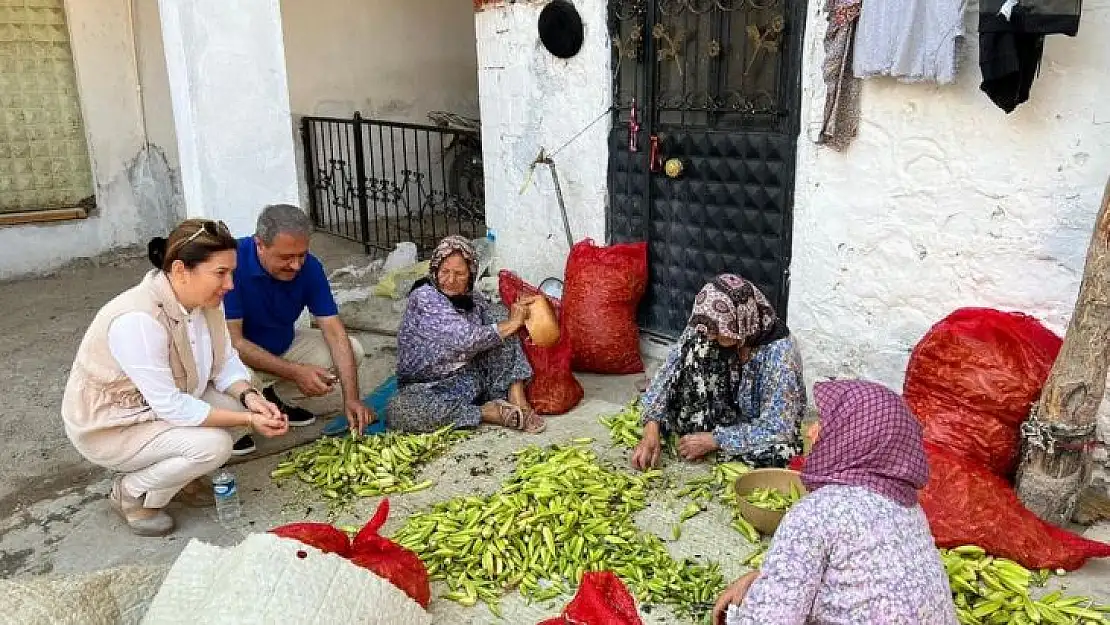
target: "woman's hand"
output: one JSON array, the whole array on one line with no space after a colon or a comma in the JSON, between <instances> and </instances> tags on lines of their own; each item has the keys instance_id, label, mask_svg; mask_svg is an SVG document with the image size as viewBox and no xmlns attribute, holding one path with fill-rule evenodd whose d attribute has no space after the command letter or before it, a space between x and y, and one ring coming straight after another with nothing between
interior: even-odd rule
<instances>
[{"instance_id":1,"label":"woman's hand","mask_svg":"<svg viewBox=\"0 0 1110 625\"><path fill-rule=\"evenodd\" d=\"M718 443L712 433L703 432L699 433L691 434L681 437L678 443L678 451L680 456L689 461L693 461L701 459L710 453L719 449Z\"/></svg>"},{"instance_id":2,"label":"woman's hand","mask_svg":"<svg viewBox=\"0 0 1110 625\"><path fill-rule=\"evenodd\" d=\"M271 438L283 435L288 431L288 422L284 417L276 419L269 415L251 412L250 415L250 425L252 430L267 438Z\"/></svg>"},{"instance_id":3,"label":"woman's hand","mask_svg":"<svg viewBox=\"0 0 1110 625\"><path fill-rule=\"evenodd\" d=\"M520 298L513 304L511 308L509 321L518 329L524 325L530 313L530 304L532 300L528 298Z\"/></svg>"},{"instance_id":4,"label":"woman's hand","mask_svg":"<svg viewBox=\"0 0 1110 625\"><path fill-rule=\"evenodd\" d=\"M288 419L275 404L267 400L259 393L250 393L244 399L244 404L250 412L250 424L252 429L265 437L269 438L285 434L288 430Z\"/></svg>"},{"instance_id":5,"label":"woman's hand","mask_svg":"<svg viewBox=\"0 0 1110 625\"><path fill-rule=\"evenodd\" d=\"M662 450L658 422L649 422L645 425L643 436L634 449L631 458L632 468L643 471L657 466Z\"/></svg>"},{"instance_id":6,"label":"woman's hand","mask_svg":"<svg viewBox=\"0 0 1110 625\"><path fill-rule=\"evenodd\" d=\"M243 401L246 408L251 412L272 419L285 420L288 418L281 411L279 407L265 398L261 393L252 391L245 396Z\"/></svg>"},{"instance_id":7,"label":"woman's hand","mask_svg":"<svg viewBox=\"0 0 1110 625\"><path fill-rule=\"evenodd\" d=\"M717 601L713 609L712 620L713 625L725 625L729 605L741 605L751 585L759 577L759 571L752 571L739 578L730 585L721 595Z\"/></svg>"}]
</instances>

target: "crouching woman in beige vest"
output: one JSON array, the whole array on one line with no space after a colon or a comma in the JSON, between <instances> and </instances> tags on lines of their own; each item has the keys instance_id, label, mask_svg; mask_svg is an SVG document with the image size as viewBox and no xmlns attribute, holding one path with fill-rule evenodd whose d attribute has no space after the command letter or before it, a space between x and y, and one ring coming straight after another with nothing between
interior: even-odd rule
<instances>
[{"instance_id":1,"label":"crouching woman in beige vest","mask_svg":"<svg viewBox=\"0 0 1110 625\"><path fill-rule=\"evenodd\" d=\"M113 482L109 502L137 535L164 535L173 530L174 521L163 509L174 499L189 505L211 504L211 487L198 478L221 466L231 455L232 439L227 428L248 427L267 437L284 434L289 426L283 413L250 385L251 376L231 345L220 301L232 289L237 243L222 222L193 219L181 223L167 239L151 240L148 256L155 267L139 284L113 299L98 312L80 344L63 397L62 414L67 434L79 452L91 462L120 473Z\"/></svg>"}]
</instances>

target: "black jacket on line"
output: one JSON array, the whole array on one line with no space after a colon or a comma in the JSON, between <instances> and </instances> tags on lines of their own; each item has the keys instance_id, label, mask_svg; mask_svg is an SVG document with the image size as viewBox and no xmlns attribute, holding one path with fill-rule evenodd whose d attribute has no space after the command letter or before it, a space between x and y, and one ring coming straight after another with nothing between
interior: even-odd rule
<instances>
[{"instance_id":1,"label":"black jacket on line","mask_svg":"<svg viewBox=\"0 0 1110 625\"><path fill-rule=\"evenodd\" d=\"M1022 0L1014 7L1009 20L998 13L1006 0L980 0L979 37L980 67L983 79L980 88L998 106L1008 114L1028 100L1032 84L1038 72L1044 45L1044 37L1051 34L1076 35L1079 27L1082 0Z\"/></svg>"}]
</instances>

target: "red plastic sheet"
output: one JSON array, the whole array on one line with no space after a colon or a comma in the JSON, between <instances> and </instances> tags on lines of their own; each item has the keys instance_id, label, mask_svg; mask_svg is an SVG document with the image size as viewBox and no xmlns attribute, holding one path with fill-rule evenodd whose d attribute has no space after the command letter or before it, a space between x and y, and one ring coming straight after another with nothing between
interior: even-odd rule
<instances>
[{"instance_id":1,"label":"red plastic sheet","mask_svg":"<svg viewBox=\"0 0 1110 625\"><path fill-rule=\"evenodd\" d=\"M300 522L287 524L271 529L270 533L287 538L297 540L302 543L316 548L324 552L331 553L346 557L350 548L350 541L347 534L327 523L311 522Z\"/></svg>"},{"instance_id":2,"label":"red plastic sheet","mask_svg":"<svg viewBox=\"0 0 1110 625\"><path fill-rule=\"evenodd\" d=\"M1020 452L1020 428L1039 396L1063 341L1030 316L979 308L959 309L931 328L913 350L907 370L904 393L907 404L922 423L931 478L919 497L938 547L976 544L992 555L1009 558L1029 568L1077 569L1090 557L1110 557L1110 545L1091 541L1042 521L1021 503L1010 483Z\"/></svg>"},{"instance_id":3,"label":"red plastic sheet","mask_svg":"<svg viewBox=\"0 0 1110 625\"><path fill-rule=\"evenodd\" d=\"M993 555L1011 559L1028 568L1077 569L1089 558L1110 556L1110 545L1088 540L1043 521L1025 507L1007 481L993 473L985 467L943 450L936 445L925 443L930 466L930 480L919 496L938 547L953 547L963 545L978 545Z\"/></svg>"},{"instance_id":4,"label":"red plastic sheet","mask_svg":"<svg viewBox=\"0 0 1110 625\"><path fill-rule=\"evenodd\" d=\"M350 560L355 564L367 569L388 580L426 609L430 601L431 593L426 567L415 553L396 544L378 533L389 513L389 500L384 498L374 516L357 534L352 544Z\"/></svg>"}]
</instances>

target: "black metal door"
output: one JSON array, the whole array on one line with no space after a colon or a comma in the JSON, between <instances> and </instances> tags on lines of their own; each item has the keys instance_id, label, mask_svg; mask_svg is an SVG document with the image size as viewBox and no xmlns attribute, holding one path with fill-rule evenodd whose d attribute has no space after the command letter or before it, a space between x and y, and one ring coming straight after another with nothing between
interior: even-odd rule
<instances>
[{"instance_id":1,"label":"black metal door","mask_svg":"<svg viewBox=\"0 0 1110 625\"><path fill-rule=\"evenodd\" d=\"M612 242L646 240L649 245L650 284L641 312L641 326L650 333L674 338L681 330L698 289L718 273L737 273L755 282L785 317L789 280L792 211L805 6L803 0L610 0L610 28L613 50L615 116L610 141L608 231ZM682 164L682 172L672 178L662 165L671 158ZM641 127L630 147L630 120L634 108ZM657 167L652 167L652 136L658 139Z\"/></svg>"}]
</instances>

